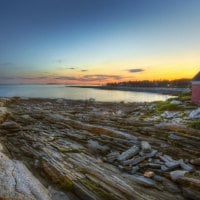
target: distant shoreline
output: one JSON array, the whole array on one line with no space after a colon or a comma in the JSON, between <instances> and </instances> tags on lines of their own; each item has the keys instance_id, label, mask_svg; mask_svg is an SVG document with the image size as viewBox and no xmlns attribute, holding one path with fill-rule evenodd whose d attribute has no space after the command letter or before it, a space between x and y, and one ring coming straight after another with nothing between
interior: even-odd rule
<instances>
[{"instance_id":1,"label":"distant shoreline","mask_svg":"<svg viewBox=\"0 0 200 200\"><path fill-rule=\"evenodd\" d=\"M116 90L125 91L142 92L157 93L162 94L173 95L175 96L185 92L188 92L189 88L172 88L154 87L138 87L120 86L74 86L76 85L70 86L66 85L66 87L84 88L98 89L105 90Z\"/></svg>"}]
</instances>

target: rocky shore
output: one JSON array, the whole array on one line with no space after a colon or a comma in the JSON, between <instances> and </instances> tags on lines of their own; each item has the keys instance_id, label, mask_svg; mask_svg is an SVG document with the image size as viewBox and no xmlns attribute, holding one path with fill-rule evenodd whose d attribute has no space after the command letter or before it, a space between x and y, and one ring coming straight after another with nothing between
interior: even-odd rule
<instances>
[{"instance_id":1,"label":"rocky shore","mask_svg":"<svg viewBox=\"0 0 200 200\"><path fill-rule=\"evenodd\" d=\"M103 90L115 90L126 91L143 92L157 93L161 94L174 95L174 96L179 95L183 93L191 91L190 90L190 88L176 88L158 87L139 87L121 86L109 86L105 85L99 86L78 86L72 85L74 86L65 86L67 87L84 88L100 89Z\"/></svg>"},{"instance_id":2,"label":"rocky shore","mask_svg":"<svg viewBox=\"0 0 200 200\"><path fill-rule=\"evenodd\" d=\"M185 199L200 200L200 131L198 127L200 112L197 106L193 105L187 96L165 102L145 103L112 103L96 102L92 99L87 101L76 101L61 99L38 99L0 98L0 199L23 200L27 199L34 200L162 200L181 200Z\"/></svg>"}]
</instances>

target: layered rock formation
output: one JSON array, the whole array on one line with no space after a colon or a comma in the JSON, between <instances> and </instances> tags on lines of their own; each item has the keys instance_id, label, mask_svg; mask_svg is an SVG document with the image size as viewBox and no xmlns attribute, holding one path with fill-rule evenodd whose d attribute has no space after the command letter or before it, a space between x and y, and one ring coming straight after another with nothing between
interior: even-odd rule
<instances>
[{"instance_id":1,"label":"layered rock formation","mask_svg":"<svg viewBox=\"0 0 200 200\"><path fill-rule=\"evenodd\" d=\"M40 99L21 99L13 98L2 101L6 110L0 126L0 138L5 150L6 154L10 156L11 167L16 165L17 173L26 175L22 178L25 194L30 194L30 199L69 199L74 200L79 199L83 200L120 199L129 200L136 199L146 199L150 200L163 199L199 199L200 195L199 165L200 149L200 131L188 127L189 113L195 108L186 102L179 105L180 109L177 114L170 117L157 113L154 103L145 104L141 103L101 103L93 101L80 101ZM13 182L13 190L10 194L20 193L17 184ZM0 196L6 198L5 194L1 192L3 185L0 189ZM2 174L6 175L6 170L3 166ZM9 158L4 155L4 160ZM27 182L26 177L30 177Z\"/></svg>"}]
</instances>

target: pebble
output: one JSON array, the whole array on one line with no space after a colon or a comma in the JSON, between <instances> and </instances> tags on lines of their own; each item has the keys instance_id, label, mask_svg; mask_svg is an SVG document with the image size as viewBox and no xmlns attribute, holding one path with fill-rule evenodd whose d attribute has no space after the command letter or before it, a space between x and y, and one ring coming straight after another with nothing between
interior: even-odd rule
<instances>
[{"instance_id":1,"label":"pebble","mask_svg":"<svg viewBox=\"0 0 200 200\"><path fill-rule=\"evenodd\" d=\"M147 171L144 173L144 177L146 177L150 178L154 176L155 174L155 173L151 171Z\"/></svg>"}]
</instances>

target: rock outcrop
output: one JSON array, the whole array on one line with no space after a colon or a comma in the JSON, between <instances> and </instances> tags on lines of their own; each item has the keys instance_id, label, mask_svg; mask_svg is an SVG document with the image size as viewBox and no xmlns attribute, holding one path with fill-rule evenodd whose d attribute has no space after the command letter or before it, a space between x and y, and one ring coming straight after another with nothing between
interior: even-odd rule
<instances>
[{"instance_id":1,"label":"rock outcrop","mask_svg":"<svg viewBox=\"0 0 200 200\"><path fill-rule=\"evenodd\" d=\"M128 104L114 103L101 103L93 101L90 103L84 101L80 101L40 99L18 99L18 101L10 101L7 105L10 115L6 117L0 126L0 140L7 150L10 156L10 166L16 170L10 175L10 179L14 180L13 176L17 178L13 181L13 190L12 194L23 192L30 195L30 199L50 199L54 200L58 199L85 200L102 200L106 199L113 200L146 200L166 199L177 200L187 199L190 195L190 199L199 199L199 157L200 159L199 131L188 127L186 123L176 124L170 123L170 119L166 118L166 122L162 122L156 118L150 117L155 108L153 104L133 103ZM1 171L2 177L5 177L7 172L4 165ZM23 174L22 181L16 180ZM3 185L7 183L7 178L2 181ZM9 158L5 155L3 155L4 160Z\"/></svg>"}]
</instances>

